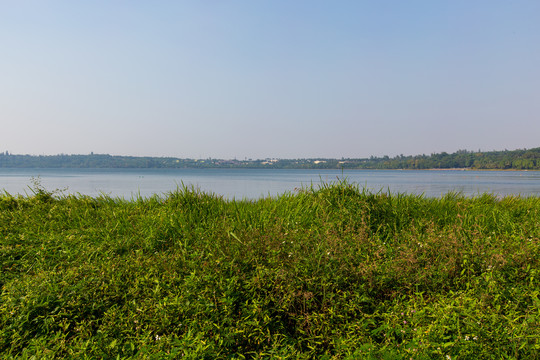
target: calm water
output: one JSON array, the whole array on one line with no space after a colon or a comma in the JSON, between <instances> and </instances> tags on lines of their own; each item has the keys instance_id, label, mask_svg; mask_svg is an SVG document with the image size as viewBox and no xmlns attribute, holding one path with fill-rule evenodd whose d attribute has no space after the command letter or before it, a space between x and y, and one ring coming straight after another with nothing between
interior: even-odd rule
<instances>
[{"instance_id":1,"label":"calm water","mask_svg":"<svg viewBox=\"0 0 540 360\"><path fill-rule=\"evenodd\" d=\"M39 176L42 185L49 190L60 189L68 189L64 193L95 196L102 194L130 199L139 195L146 197L156 194L162 195L174 190L182 183L189 186L193 185L205 191L221 195L227 198L245 198L254 199L270 195L275 195L312 185L317 187L323 182L331 182L344 178L372 191L394 192L420 194L431 197L438 197L450 191L459 191L466 195L474 195L486 192L502 196L511 194L528 196L533 195L540 196L540 172L488 171L422 171L380 170L329 170L243 169L0 169L0 188L12 194L30 194L31 178Z\"/></svg>"}]
</instances>

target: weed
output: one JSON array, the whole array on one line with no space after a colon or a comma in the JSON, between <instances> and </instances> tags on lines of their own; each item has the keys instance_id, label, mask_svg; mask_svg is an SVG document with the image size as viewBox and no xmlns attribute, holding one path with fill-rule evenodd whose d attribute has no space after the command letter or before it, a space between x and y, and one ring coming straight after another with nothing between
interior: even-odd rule
<instances>
[{"instance_id":1,"label":"weed","mask_svg":"<svg viewBox=\"0 0 540 360\"><path fill-rule=\"evenodd\" d=\"M252 201L229 200L183 186L163 198L138 198L130 201L107 197L64 196L60 191L47 191L36 179L31 197L0 195L0 358L243 358L418 358L534 358L540 349L539 332L540 199L483 195L471 198L455 193L436 199L412 195L368 192L344 181Z\"/></svg>"}]
</instances>

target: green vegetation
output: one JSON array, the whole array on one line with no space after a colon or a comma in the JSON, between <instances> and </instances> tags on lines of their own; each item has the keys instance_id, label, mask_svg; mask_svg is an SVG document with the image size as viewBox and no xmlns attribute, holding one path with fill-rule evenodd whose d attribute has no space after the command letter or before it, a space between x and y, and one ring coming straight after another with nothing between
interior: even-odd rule
<instances>
[{"instance_id":1,"label":"green vegetation","mask_svg":"<svg viewBox=\"0 0 540 360\"><path fill-rule=\"evenodd\" d=\"M325 359L536 359L540 350L540 198L480 196L469 198L453 193L438 199L409 195L371 194L345 182L254 201L227 200L184 187L163 198L156 197L127 200L107 197L66 196L48 191L36 184L33 197L0 195L0 358L155 359L224 359L228 358Z\"/></svg>"},{"instance_id":2,"label":"green vegetation","mask_svg":"<svg viewBox=\"0 0 540 360\"><path fill-rule=\"evenodd\" d=\"M237 160L209 159L200 160L192 159L182 159L167 157L148 157L114 156L106 154L34 156L30 155L14 155L7 152L0 154L0 168L168 168L275 168L298 169L334 169L338 168L355 169L448 169L452 168L514 170L540 170L540 148L525 150L478 152L462 150L452 154L443 153L427 155L407 156L400 155L393 158L387 156L358 159L293 159Z\"/></svg>"}]
</instances>

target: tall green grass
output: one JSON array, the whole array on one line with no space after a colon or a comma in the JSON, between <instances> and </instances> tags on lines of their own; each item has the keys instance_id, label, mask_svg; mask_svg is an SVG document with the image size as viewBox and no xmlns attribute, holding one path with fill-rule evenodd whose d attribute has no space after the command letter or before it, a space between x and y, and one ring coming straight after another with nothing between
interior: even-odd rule
<instances>
[{"instance_id":1,"label":"tall green grass","mask_svg":"<svg viewBox=\"0 0 540 360\"><path fill-rule=\"evenodd\" d=\"M486 195L468 198L454 192L440 198L384 193L373 194L345 181L253 201L228 200L184 186L164 197L128 199L56 195L40 187L28 198L5 193L0 199L0 359L26 358L195 359L255 358L383 359L400 358L429 359L534 359L540 351L540 295L539 276L540 246L540 199Z\"/></svg>"}]
</instances>

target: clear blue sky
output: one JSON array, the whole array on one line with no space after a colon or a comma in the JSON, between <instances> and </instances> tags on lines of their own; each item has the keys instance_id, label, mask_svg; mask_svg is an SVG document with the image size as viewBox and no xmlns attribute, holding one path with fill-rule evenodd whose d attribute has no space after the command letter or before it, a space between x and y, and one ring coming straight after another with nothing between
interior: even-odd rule
<instances>
[{"instance_id":1,"label":"clear blue sky","mask_svg":"<svg viewBox=\"0 0 540 360\"><path fill-rule=\"evenodd\" d=\"M0 1L0 151L23 154L94 153L202 158L246 158L359 157L402 154L409 155L466 149L496 150L540 147L540 0L365 1L274 0L270 1L22 1Z\"/></svg>"}]
</instances>

